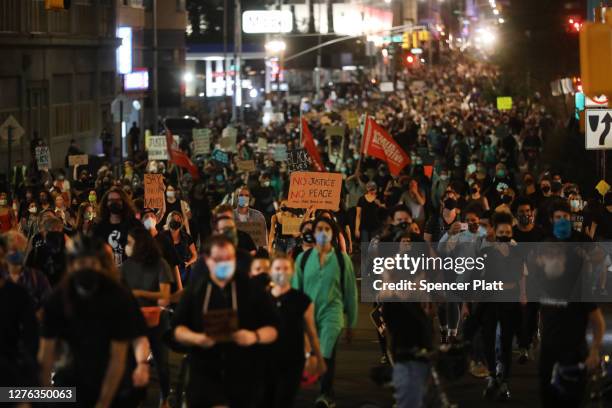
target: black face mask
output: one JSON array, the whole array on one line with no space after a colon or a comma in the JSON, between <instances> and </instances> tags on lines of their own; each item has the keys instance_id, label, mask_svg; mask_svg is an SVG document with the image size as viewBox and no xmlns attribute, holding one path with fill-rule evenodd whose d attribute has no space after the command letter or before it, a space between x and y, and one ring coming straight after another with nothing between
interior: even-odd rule
<instances>
[{"instance_id":1,"label":"black face mask","mask_svg":"<svg viewBox=\"0 0 612 408\"><path fill-rule=\"evenodd\" d=\"M444 208L450 210L452 210L456 208L457 204L456 200L452 198L447 198L444 202Z\"/></svg>"},{"instance_id":2,"label":"black face mask","mask_svg":"<svg viewBox=\"0 0 612 408\"><path fill-rule=\"evenodd\" d=\"M177 230L181 228L181 222L175 220L171 220L169 224L169 228L172 230Z\"/></svg>"},{"instance_id":3,"label":"black face mask","mask_svg":"<svg viewBox=\"0 0 612 408\"><path fill-rule=\"evenodd\" d=\"M116 203L111 203L108 207L110 212L113 214L118 215L122 213L123 209L123 205L122 203L118 203L114 202Z\"/></svg>"},{"instance_id":4,"label":"black face mask","mask_svg":"<svg viewBox=\"0 0 612 408\"><path fill-rule=\"evenodd\" d=\"M474 194L478 193L479 191L480 190L476 187L471 187L470 190L471 193Z\"/></svg>"},{"instance_id":5,"label":"black face mask","mask_svg":"<svg viewBox=\"0 0 612 408\"><path fill-rule=\"evenodd\" d=\"M507 243L511 241L511 237L505 236L496 236L496 239L498 242Z\"/></svg>"},{"instance_id":6,"label":"black face mask","mask_svg":"<svg viewBox=\"0 0 612 408\"><path fill-rule=\"evenodd\" d=\"M550 186L544 186L542 187L541 188L542 192L546 193L550 192L551 189Z\"/></svg>"},{"instance_id":7,"label":"black face mask","mask_svg":"<svg viewBox=\"0 0 612 408\"><path fill-rule=\"evenodd\" d=\"M311 231L307 231L302 234L302 239L305 243L310 244L314 244L316 241L314 236L312 232Z\"/></svg>"},{"instance_id":8,"label":"black face mask","mask_svg":"<svg viewBox=\"0 0 612 408\"><path fill-rule=\"evenodd\" d=\"M512 197L508 195L503 195L500 197L500 201L504 204L508 204L511 203L512 199Z\"/></svg>"}]
</instances>

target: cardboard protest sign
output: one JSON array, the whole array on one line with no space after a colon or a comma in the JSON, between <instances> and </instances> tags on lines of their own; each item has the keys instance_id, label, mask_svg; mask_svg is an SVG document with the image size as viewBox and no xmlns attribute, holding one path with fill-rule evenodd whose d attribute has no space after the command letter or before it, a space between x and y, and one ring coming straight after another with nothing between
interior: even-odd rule
<instances>
[{"instance_id":1,"label":"cardboard protest sign","mask_svg":"<svg viewBox=\"0 0 612 408\"><path fill-rule=\"evenodd\" d=\"M282 228L282 235L300 235L300 226L303 221L303 217L299 217L285 216L283 215L281 220Z\"/></svg>"},{"instance_id":2,"label":"cardboard protest sign","mask_svg":"<svg viewBox=\"0 0 612 408\"><path fill-rule=\"evenodd\" d=\"M212 154L212 158L213 160L218 162L223 165L228 165L229 163L229 155L228 153L218 149L215 149Z\"/></svg>"},{"instance_id":3,"label":"cardboard protest sign","mask_svg":"<svg viewBox=\"0 0 612 408\"><path fill-rule=\"evenodd\" d=\"M163 207L164 203L165 188L162 174L144 174L144 208L154 208L158 209Z\"/></svg>"},{"instance_id":4,"label":"cardboard protest sign","mask_svg":"<svg viewBox=\"0 0 612 408\"><path fill-rule=\"evenodd\" d=\"M220 141L220 147L224 150L230 152L237 153L237 129L232 127L226 127L222 133L222 137Z\"/></svg>"},{"instance_id":5,"label":"cardboard protest sign","mask_svg":"<svg viewBox=\"0 0 612 408\"><path fill-rule=\"evenodd\" d=\"M290 172L301 171L309 171L311 168L311 160L308 154L305 149L295 149L287 152L288 156L287 161L288 168Z\"/></svg>"},{"instance_id":6,"label":"cardboard protest sign","mask_svg":"<svg viewBox=\"0 0 612 408\"><path fill-rule=\"evenodd\" d=\"M149 137L149 144L147 149L148 153L148 160L168 160L168 154L166 136L159 135Z\"/></svg>"},{"instance_id":7,"label":"cardboard protest sign","mask_svg":"<svg viewBox=\"0 0 612 408\"><path fill-rule=\"evenodd\" d=\"M246 233L250 235L253 240L258 248L262 247L266 248L268 239L267 232L267 228L264 220L259 222L252 220L250 220L246 222L237 222L237 229Z\"/></svg>"},{"instance_id":8,"label":"cardboard protest sign","mask_svg":"<svg viewBox=\"0 0 612 408\"><path fill-rule=\"evenodd\" d=\"M74 166L87 165L88 163L88 156L87 154L84 154L80 155L71 155L68 157L69 161L69 166Z\"/></svg>"},{"instance_id":9,"label":"cardboard protest sign","mask_svg":"<svg viewBox=\"0 0 612 408\"><path fill-rule=\"evenodd\" d=\"M338 173L314 172L295 172L291 174L288 198L288 206L292 208L308 208L338 210L339 206L342 183L342 174Z\"/></svg>"},{"instance_id":10,"label":"cardboard protest sign","mask_svg":"<svg viewBox=\"0 0 612 408\"><path fill-rule=\"evenodd\" d=\"M274 161L286 161L287 159L287 145L279 144L278 144L274 147L273 152L273 157Z\"/></svg>"},{"instance_id":11,"label":"cardboard protest sign","mask_svg":"<svg viewBox=\"0 0 612 408\"><path fill-rule=\"evenodd\" d=\"M326 134L326 138L340 137L344 137L345 131L343 126L329 126L325 128Z\"/></svg>"},{"instance_id":12,"label":"cardboard protest sign","mask_svg":"<svg viewBox=\"0 0 612 408\"><path fill-rule=\"evenodd\" d=\"M257 149L260 151L267 151L268 147L268 143L266 138L260 137L259 137L257 141Z\"/></svg>"},{"instance_id":13,"label":"cardboard protest sign","mask_svg":"<svg viewBox=\"0 0 612 408\"><path fill-rule=\"evenodd\" d=\"M209 154L210 152L211 133L210 129L193 129L193 140L194 144L193 153L194 155L198 155Z\"/></svg>"},{"instance_id":14,"label":"cardboard protest sign","mask_svg":"<svg viewBox=\"0 0 612 408\"><path fill-rule=\"evenodd\" d=\"M51 168L51 162L50 151L47 146L40 146L35 148L35 152L38 170L49 169Z\"/></svg>"},{"instance_id":15,"label":"cardboard protest sign","mask_svg":"<svg viewBox=\"0 0 612 408\"><path fill-rule=\"evenodd\" d=\"M239 160L238 162L237 160L237 165L238 171L243 172L251 172L256 170L255 161L253 160Z\"/></svg>"},{"instance_id":16,"label":"cardboard protest sign","mask_svg":"<svg viewBox=\"0 0 612 408\"><path fill-rule=\"evenodd\" d=\"M504 110L511 110L512 108L512 102L513 102L511 97L498 97L497 100L497 109L501 111Z\"/></svg>"}]
</instances>

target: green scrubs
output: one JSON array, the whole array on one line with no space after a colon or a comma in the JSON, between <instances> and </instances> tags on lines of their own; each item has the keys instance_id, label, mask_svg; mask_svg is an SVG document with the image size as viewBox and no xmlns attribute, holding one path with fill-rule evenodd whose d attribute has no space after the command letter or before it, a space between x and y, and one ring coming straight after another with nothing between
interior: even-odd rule
<instances>
[{"instance_id":1,"label":"green scrubs","mask_svg":"<svg viewBox=\"0 0 612 408\"><path fill-rule=\"evenodd\" d=\"M316 247L311 251L303 271L300 264L305 252L297 256L295 273L292 279L292 286L309 296L314 305L315 319L321 347L321 351L324 358L331 358L336 343L345 324L344 313L348 316L347 326L351 328L355 327L357 322L357 290L355 276L351 259L347 254L342 254L345 263L344 282L340 282L341 278L340 266L334 249L327 254L322 266L320 263L319 253Z\"/></svg>"}]
</instances>

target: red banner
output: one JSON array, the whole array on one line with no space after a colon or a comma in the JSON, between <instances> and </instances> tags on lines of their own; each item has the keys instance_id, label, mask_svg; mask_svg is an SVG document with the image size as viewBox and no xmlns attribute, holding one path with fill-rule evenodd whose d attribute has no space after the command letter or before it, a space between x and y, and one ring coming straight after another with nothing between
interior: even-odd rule
<instances>
[{"instance_id":1,"label":"red banner","mask_svg":"<svg viewBox=\"0 0 612 408\"><path fill-rule=\"evenodd\" d=\"M197 167L185 153L179 150L174 148L173 144L174 142L173 137L170 131L171 130L167 130L166 136L169 162L173 163L179 167L186 169L191 175L194 180L198 180L200 176L199 171Z\"/></svg>"},{"instance_id":2,"label":"red banner","mask_svg":"<svg viewBox=\"0 0 612 408\"><path fill-rule=\"evenodd\" d=\"M390 173L395 176L399 175L402 169L410 163L410 158L387 132L382 127L377 124L373 118L367 116L364 131L362 149L362 153L377 158L386 162L389 168Z\"/></svg>"},{"instance_id":3,"label":"red banner","mask_svg":"<svg viewBox=\"0 0 612 408\"><path fill-rule=\"evenodd\" d=\"M312 160L313 165L317 171L326 171L320 156L312 135L309 129L306 119L302 117L301 121L302 129L302 147L306 149Z\"/></svg>"}]
</instances>

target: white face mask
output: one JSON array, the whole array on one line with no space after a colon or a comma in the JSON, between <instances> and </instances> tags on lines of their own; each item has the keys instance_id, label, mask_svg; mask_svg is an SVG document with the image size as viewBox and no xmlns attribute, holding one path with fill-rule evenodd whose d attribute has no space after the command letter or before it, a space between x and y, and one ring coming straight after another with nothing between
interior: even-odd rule
<instances>
[{"instance_id":1,"label":"white face mask","mask_svg":"<svg viewBox=\"0 0 612 408\"><path fill-rule=\"evenodd\" d=\"M28 210L30 214L36 214L37 212L37 208L35 207L30 207Z\"/></svg>"},{"instance_id":2,"label":"white face mask","mask_svg":"<svg viewBox=\"0 0 612 408\"><path fill-rule=\"evenodd\" d=\"M167 191L166 194L167 198L174 198L176 193L174 192L176 191Z\"/></svg>"},{"instance_id":3,"label":"white face mask","mask_svg":"<svg viewBox=\"0 0 612 408\"><path fill-rule=\"evenodd\" d=\"M153 229L155 227L155 223L153 219L152 218L148 218L144 220L143 224L146 229L149 230Z\"/></svg>"},{"instance_id":4,"label":"white face mask","mask_svg":"<svg viewBox=\"0 0 612 408\"><path fill-rule=\"evenodd\" d=\"M125 249L125 253L127 257L132 257L133 253L133 246L129 245L126 245Z\"/></svg>"}]
</instances>

